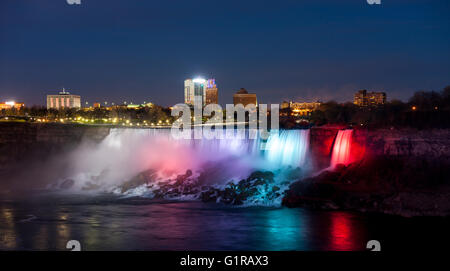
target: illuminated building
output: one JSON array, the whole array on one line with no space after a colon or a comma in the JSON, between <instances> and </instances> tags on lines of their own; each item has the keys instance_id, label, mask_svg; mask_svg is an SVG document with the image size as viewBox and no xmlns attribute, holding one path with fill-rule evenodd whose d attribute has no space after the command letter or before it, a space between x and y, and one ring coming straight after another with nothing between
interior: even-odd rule
<instances>
[{"instance_id":1,"label":"illuminated building","mask_svg":"<svg viewBox=\"0 0 450 271\"><path fill-rule=\"evenodd\" d=\"M184 83L184 85L185 103L188 104L193 105L194 103L194 97L196 96L200 96L202 100L202 104L204 105L206 101L206 97L205 93L206 87L206 80L204 79L198 78L196 79L186 79Z\"/></svg>"},{"instance_id":2,"label":"illuminated building","mask_svg":"<svg viewBox=\"0 0 450 271\"><path fill-rule=\"evenodd\" d=\"M17 103L13 101L6 101L8 102L0 103L0 110L6 109L5 110L14 108L15 109L19 109L25 106L25 104L23 103Z\"/></svg>"},{"instance_id":3,"label":"illuminated building","mask_svg":"<svg viewBox=\"0 0 450 271\"><path fill-rule=\"evenodd\" d=\"M291 113L290 114L294 116L306 116L310 115L310 113L317 109L321 104L320 102L294 102L290 101L289 103L285 102L284 101L281 105L281 110L285 110L289 109Z\"/></svg>"},{"instance_id":4,"label":"illuminated building","mask_svg":"<svg viewBox=\"0 0 450 271\"><path fill-rule=\"evenodd\" d=\"M386 103L386 93L384 92L367 92L367 90L361 90L354 94L354 104L360 106L371 106L382 105Z\"/></svg>"},{"instance_id":5,"label":"illuminated building","mask_svg":"<svg viewBox=\"0 0 450 271\"><path fill-rule=\"evenodd\" d=\"M218 91L217 87L215 83L215 79L210 79L206 80L201 78L197 78L195 79L186 79L184 82L184 101L186 104L193 105L195 96L201 97L203 107L204 105L211 104L218 104Z\"/></svg>"},{"instance_id":6,"label":"illuminated building","mask_svg":"<svg viewBox=\"0 0 450 271\"><path fill-rule=\"evenodd\" d=\"M205 101L205 105L212 104L218 104L218 91L217 87L215 83L215 79L208 79L206 82L206 89L205 91L206 95Z\"/></svg>"},{"instance_id":7,"label":"illuminated building","mask_svg":"<svg viewBox=\"0 0 450 271\"><path fill-rule=\"evenodd\" d=\"M236 92L233 96L233 101L234 105L240 104L244 105L244 107L248 105L249 104L254 104L255 106L259 105L257 103L257 99L256 94L248 93L248 91L246 89L242 88L240 90Z\"/></svg>"},{"instance_id":8,"label":"illuminated building","mask_svg":"<svg viewBox=\"0 0 450 271\"><path fill-rule=\"evenodd\" d=\"M142 107L141 105L135 104L128 104L127 107L129 109L138 109Z\"/></svg>"},{"instance_id":9,"label":"illuminated building","mask_svg":"<svg viewBox=\"0 0 450 271\"><path fill-rule=\"evenodd\" d=\"M69 108L81 108L81 100L80 96L76 95L73 95L68 92L67 93L63 87L63 90L57 95L47 95L47 109L59 109L57 110L64 108L68 109Z\"/></svg>"},{"instance_id":10,"label":"illuminated building","mask_svg":"<svg viewBox=\"0 0 450 271\"><path fill-rule=\"evenodd\" d=\"M184 100L185 104L189 104L192 105L194 101L194 84L192 79L186 79L184 82Z\"/></svg>"},{"instance_id":11,"label":"illuminated building","mask_svg":"<svg viewBox=\"0 0 450 271\"><path fill-rule=\"evenodd\" d=\"M286 109L290 108L290 102L284 101L281 103L280 109Z\"/></svg>"}]
</instances>

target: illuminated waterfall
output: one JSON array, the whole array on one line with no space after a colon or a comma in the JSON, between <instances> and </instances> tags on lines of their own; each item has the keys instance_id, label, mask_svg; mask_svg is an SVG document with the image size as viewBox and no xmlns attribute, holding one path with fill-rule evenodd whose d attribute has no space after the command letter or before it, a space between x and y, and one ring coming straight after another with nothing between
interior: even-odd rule
<instances>
[{"instance_id":1,"label":"illuminated waterfall","mask_svg":"<svg viewBox=\"0 0 450 271\"><path fill-rule=\"evenodd\" d=\"M186 140L182 139L176 140L171 137L170 130L166 129L112 129L110 134L106 139L104 143L111 147L127 147L131 143L147 141L155 143L161 141L165 141L172 142L174 146L183 146L192 149L193 153L192 159L197 159L203 161L209 161L231 156L238 156L243 158L256 159L260 161L266 161L270 168L274 168L286 166L299 167L305 165L309 144L309 130L277 130L271 131L268 140L263 140L259 135L254 139L248 139L248 133L245 139L234 138L212 139L190 139ZM147 143L141 147L150 147ZM156 145L154 149L159 149Z\"/></svg>"},{"instance_id":2,"label":"illuminated waterfall","mask_svg":"<svg viewBox=\"0 0 450 271\"><path fill-rule=\"evenodd\" d=\"M300 167L304 165L306 161L306 157L309 145L309 130L283 130L279 131L271 132L270 136L267 141L265 147L264 157L274 166L285 166Z\"/></svg>"},{"instance_id":3,"label":"illuminated waterfall","mask_svg":"<svg viewBox=\"0 0 450 271\"><path fill-rule=\"evenodd\" d=\"M257 134L256 138L249 138L247 134L246 138L200 139L175 139L172 135L170 129L110 129L110 134L99 144L87 141L70 154L71 168L70 179L74 181L73 189L80 191L95 189L100 189L104 191L121 190L120 186L125 182L137 180L142 181L141 173L151 174L151 179L157 184L177 180L182 175L189 173L189 181L197 180L206 186L221 186L229 183L247 179L254 171L271 171L275 176L275 182L271 184L283 189L289 188L286 182L298 179L308 170L309 130L272 130L267 138ZM263 185L258 187L258 193L252 196L251 202L281 201L281 196L269 199L265 197L271 194L273 188ZM158 188L145 186L129 193L138 195L144 194Z\"/></svg>"},{"instance_id":4,"label":"illuminated waterfall","mask_svg":"<svg viewBox=\"0 0 450 271\"><path fill-rule=\"evenodd\" d=\"M350 153L351 147L351 143L353 130L349 129L345 130L339 130L334 143L331 161L331 167L334 168L339 164L341 164L348 165L351 161L351 157Z\"/></svg>"},{"instance_id":5,"label":"illuminated waterfall","mask_svg":"<svg viewBox=\"0 0 450 271\"><path fill-rule=\"evenodd\" d=\"M111 130L109 135L99 144L95 146L87 144L81 146L71 154L74 175L70 177L81 187L86 184L94 182L114 186L132 178L141 172L151 169L155 170L160 178L170 179L189 170L195 173L202 172L208 172L209 176L208 182L216 184L223 184L231 180L239 180L247 178L251 173L258 170L269 171L275 171L288 167L305 169L309 150L309 130L272 130L267 140L259 135L254 139L246 138L202 139L176 139L172 137L170 129L124 129L119 128Z\"/></svg>"}]
</instances>

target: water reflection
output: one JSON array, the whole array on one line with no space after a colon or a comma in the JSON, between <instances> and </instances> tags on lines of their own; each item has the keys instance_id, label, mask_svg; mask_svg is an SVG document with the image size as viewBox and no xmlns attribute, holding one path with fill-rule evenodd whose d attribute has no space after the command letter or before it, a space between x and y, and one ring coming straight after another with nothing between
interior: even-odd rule
<instances>
[{"instance_id":1,"label":"water reflection","mask_svg":"<svg viewBox=\"0 0 450 271\"><path fill-rule=\"evenodd\" d=\"M369 219L369 216L347 212L308 211L304 209L272 208L241 208L197 202L156 203L152 201L140 200L98 202L94 200L79 199L74 202L19 204L0 204L0 250L66 250L67 240L80 240L83 250L364 250L368 240L379 237L390 238L392 229L399 225L404 229L414 229L415 224L403 219L391 219L382 215ZM24 219L32 213L37 219L29 220ZM420 227L433 223L421 223ZM396 238L399 234L395 234L392 238Z\"/></svg>"},{"instance_id":2,"label":"water reflection","mask_svg":"<svg viewBox=\"0 0 450 271\"><path fill-rule=\"evenodd\" d=\"M0 213L0 249L13 249L17 247L16 239L16 235L14 222L14 218L13 214L12 209L8 208L1 208Z\"/></svg>"},{"instance_id":3,"label":"water reflection","mask_svg":"<svg viewBox=\"0 0 450 271\"><path fill-rule=\"evenodd\" d=\"M268 250L307 250L309 246L307 238L308 236L309 220L307 215L303 212L292 211L292 209L282 208L284 209L278 209L266 211L264 215L266 219L264 229L265 246L261 249Z\"/></svg>"},{"instance_id":4,"label":"water reflection","mask_svg":"<svg viewBox=\"0 0 450 271\"><path fill-rule=\"evenodd\" d=\"M356 238L354 237L357 235L356 230L352 228L352 223L350 219L349 215L341 212L331 212L330 215L331 222L330 229L330 237L331 241L329 249L334 251L337 250L353 250L357 249L361 247L361 245L357 246ZM363 240L360 241L363 242Z\"/></svg>"}]
</instances>

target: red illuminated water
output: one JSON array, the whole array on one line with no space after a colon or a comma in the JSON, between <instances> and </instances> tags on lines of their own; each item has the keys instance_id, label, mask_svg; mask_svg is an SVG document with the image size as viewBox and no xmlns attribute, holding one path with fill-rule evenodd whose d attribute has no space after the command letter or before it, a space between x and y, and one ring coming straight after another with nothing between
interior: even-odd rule
<instances>
[{"instance_id":1,"label":"red illuminated water","mask_svg":"<svg viewBox=\"0 0 450 271\"><path fill-rule=\"evenodd\" d=\"M331 161L331 167L334 168L339 164L341 164L348 165L351 161L351 156L350 152L351 148L351 143L353 130L349 129L347 130L340 130L337 135L336 138L333 149Z\"/></svg>"},{"instance_id":2,"label":"red illuminated water","mask_svg":"<svg viewBox=\"0 0 450 271\"><path fill-rule=\"evenodd\" d=\"M174 250L182 251L191 250L227 250L280 250L284 251L301 250L366 250L366 243L370 240L380 240L384 251L397 251L412 250L422 247L434 247L439 240L448 235L450 219L441 217L407 218L340 211L317 211L300 208L236 208L213 203L157 201L146 199L120 199L107 195L94 197L88 196L43 195L28 199L10 199L0 198L0 250L66 250L67 240L79 240L83 250Z\"/></svg>"}]
</instances>

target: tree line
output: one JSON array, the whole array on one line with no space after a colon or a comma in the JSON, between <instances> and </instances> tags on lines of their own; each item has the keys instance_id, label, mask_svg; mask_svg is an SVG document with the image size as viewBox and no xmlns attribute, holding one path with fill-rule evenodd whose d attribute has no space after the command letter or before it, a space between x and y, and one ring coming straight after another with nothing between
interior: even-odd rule
<instances>
[{"instance_id":1,"label":"tree line","mask_svg":"<svg viewBox=\"0 0 450 271\"><path fill-rule=\"evenodd\" d=\"M406 103L399 100L393 100L382 105L367 107L360 107L350 102L341 104L331 101L321 104L319 108L311 113L310 120L314 125L337 124L372 127L376 128L383 127L412 127L421 129L434 128L450 128L450 85L439 91L416 91L413 95Z\"/></svg>"}]
</instances>

